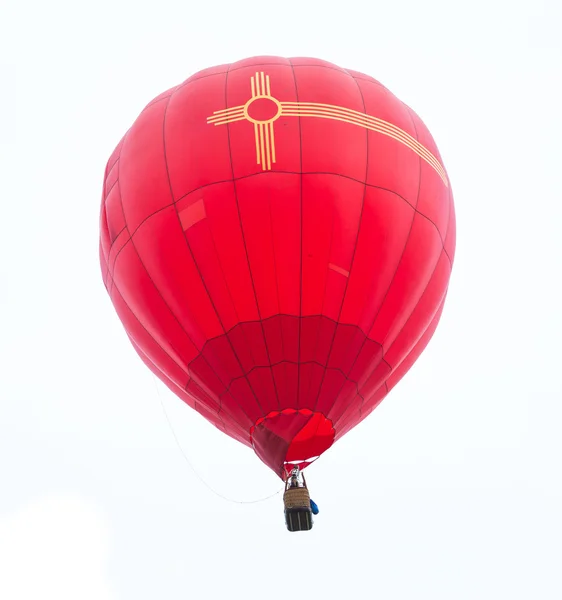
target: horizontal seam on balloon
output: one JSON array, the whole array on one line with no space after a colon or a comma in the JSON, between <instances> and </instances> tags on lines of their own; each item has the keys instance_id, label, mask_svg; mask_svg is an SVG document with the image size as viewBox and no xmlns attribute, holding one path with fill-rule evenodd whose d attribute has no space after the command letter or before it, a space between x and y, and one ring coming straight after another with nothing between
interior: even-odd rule
<instances>
[{"instance_id":1,"label":"horizontal seam on balloon","mask_svg":"<svg viewBox=\"0 0 562 600\"><path fill-rule=\"evenodd\" d=\"M341 373L345 380L354 385L356 394L364 400L364 397L360 390L358 381L351 378L338 368L328 366L314 360L312 361L303 361L300 365L310 365L315 364L324 369L325 372L329 371ZM225 389L221 392L221 396L230 392L230 388L236 381L248 376L255 370L260 369L270 369L269 365L262 366L256 365L247 371L245 375L234 378ZM393 371L393 367L389 364L383 355L378 364L373 369L367 377L368 378L382 362L386 364L390 371L384 381L385 382ZM283 360L272 364L271 368L283 364L291 364L296 365L297 361ZM328 415L333 408L342 389L346 382L343 381L337 393L336 398L328 411ZM337 421L342 419L347 409L344 406L342 412L339 416ZM317 401L313 409L307 409L315 412L323 412L317 410ZM373 392L373 394L377 392L381 384ZM300 411L307 408L299 407Z\"/></svg>"},{"instance_id":2,"label":"horizontal seam on balloon","mask_svg":"<svg viewBox=\"0 0 562 600\"><path fill-rule=\"evenodd\" d=\"M302 175L328 175L340 177L366 186L370 188L388 192L396 196L422 216L432 223L440 234L438 227L432 219L417 209L416 206L409 201L397 192L388 188L362 181L351 176L339 173L320 171L308 171L302 173ZM301 175L300 172L292 171L279 170L271 171L253 173L237 177L233 179L227 179L209 183L197 187L184 194L175 201L177 203L194 193L211 186L234 182L239 180L248 179L255 176L263 176L269 173L275 173L291 175Z\"/></svg>"},{"instance_id":3,"label":"horizontal seam on balloon","mask_svg":"<svg viewBox=\"0 0 562 600\"><path fill-rule=\"evenodd\" d=\"M277 313L261 320L262 324L270 320L275 319L278 317L286 317L290 319L325 319L336 325L340 325L343 327L356 329L360 332L371 342L377 345L382 349L382 344L374 339L368 337L368 335L359 325L348 323L342 323L337 321L326 315L318 314L301 316L285 313ZM213 341L221 338L225 335L229 335L238 327L248 324L254 324L259 321L243 321L233 326L223 334L210 338L206 341L201 350L202 353L207 345Z\"/></svg>"},{"instance_id":4,"label":"horizontal seam on balloon","mask_svg":"<svg viewBox=\"0 0 562 600\"><path fill-rule=\"evenodd\" d=\"M363 396L359 389L359 383L348 376L345 372L338 368L325 365L317 361L311 360L313 361L305 361L300 364L316 364L325 370L340 372L346 380L355 385L357 394L363 399ZM376 367L374 367L367 377L368 378L381 363L385 363L391 372L393 371L393 367L388 363L383 354L380 360ZM246 377L253 371L260 368L264 369L268 369L269 365L256 365L246 372ZM290 364L297 364L296 361L284 360L272 364L271 366L273 367L283 363ZM234 381L242 378L245 376L240 376L233 379L228 386L225 388L227 392ZM314 318L312 317L297 317L290 315L281 315L293 318ZM382 345L375 341L368 338L371 341L376 344L382 349ZM348 327L353 327L358 329L363 333L358 326L351 325ZM205 344L202 351L203 352L206 345L213 340L208 340ZM229 330L229 333L239 325L238 324ZM279 315L275 315L266 319L266 320L274 318ZM335 322L328 317L322 317L333 322ZM343 418L344 410L340 416L339 419ZM372 393L374 394L380 387L380 386ZM252 322L244 322L247 323L254 323ZM364 342L361 347L361 349L364 345ZM354 360L354 365L357 359Z\"/></svg>"},{"instance_id":5,"label":"horizontal seam on balloon","mask_svg":"<svg viewBox=\"0 0 562 600\"><path fill-rule=\"evenodd\" d=\"M341 368L333 367L323 364L315 360L309 360L300 362L301 365L317 365L326 371L331 371L338 372L350 382L356 384L357 387L359 384L357 381L349 377ZM298 361L284 359L274 363L263 365L255 365L246 372L246 376L259 369L268 369L284 364L288 364L295 365L299 364ZM234 377L225 389L227 393L234 382L244 378L244 375ZM386 361L385 359L381 357L381 362L385 362L390 368L392 368ZM319 412L314 409L310 409L314 412Z\"/></svg>"}]
</instances>

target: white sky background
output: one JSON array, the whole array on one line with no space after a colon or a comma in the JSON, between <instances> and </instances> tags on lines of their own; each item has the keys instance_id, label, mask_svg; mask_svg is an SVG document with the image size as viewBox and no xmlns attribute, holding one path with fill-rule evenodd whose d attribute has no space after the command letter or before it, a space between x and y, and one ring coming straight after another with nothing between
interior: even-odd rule
<instances>
[{"instance_id":1,"label":"white sky background","mask_svg":"<svg viewBox=\"0 0 562 600\"><path fill-rule=\"evenodd\" d=\"M282 598L294 573L301 591L314 597L396 600L526 599L559 600L562 596L562 386L560 372L562 321L562 148L562 5L557 0L452 2L448 0L257 2L101 1L93 2L3 0L0 8L0 599L112 600ZM149 99L207 66L263 54L319 57L375 76L419 113L435 137L452 181L458 220L457 255L447 307L436 336L416 366L370 418L332 448L306 473L321 512L310 534L289 534L284 527L281 498L254 505L234 505L212 495L187 467L166 422L152 377L131 348L102 285L98 261L98 215L104 164L115 145ZM253 499L276 492L280 482L250 450L219 433L159 385L161 396L186 454L212 487L232 498Z\"/></svg>"}]
</instances>

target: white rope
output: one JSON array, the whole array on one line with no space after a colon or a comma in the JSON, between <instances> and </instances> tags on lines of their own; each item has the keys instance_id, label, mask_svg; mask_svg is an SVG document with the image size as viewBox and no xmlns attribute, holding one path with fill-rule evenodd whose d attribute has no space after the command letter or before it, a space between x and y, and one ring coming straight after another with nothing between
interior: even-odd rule
<instances>
[{"instance_id":1,"label":"white rope","mask_svg":"<svg viewBox=\"0 0 562 600\"><path fill-rule=\"evenodd\" d=\"M278 495L284 490L284 486L282 487L276 492L268 496L254 500L239 500L230 498L218 492L205 481L195 468L187 456L180 443L167 412L161 395L157 380L154 374L152 374L153 379L157 392L161 407L171 432L175 440L176 444L188 466L204 486L214 494L220 498L226 501L237 504L253 504L266 501Z\"/></svg>"}]
</instances>

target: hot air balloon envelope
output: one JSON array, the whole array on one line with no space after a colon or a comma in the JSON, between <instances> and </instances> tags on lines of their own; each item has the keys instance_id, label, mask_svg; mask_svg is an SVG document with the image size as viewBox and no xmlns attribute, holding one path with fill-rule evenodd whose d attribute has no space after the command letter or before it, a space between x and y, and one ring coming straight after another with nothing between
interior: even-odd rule
<instances>
[{"instance_id":1,"label":"hot air balloon envelope","mask_svg":"<svg viewBox=\"0 0 562 600\"><path fill-rule=\"evenodd\" d=\"M253 448L262 461L282 477L294 464L303 468L369 415L414 363L433 335L445 301L455 248L455 218L449 178L431 134L418 116L374 78L317 59L259 57L203 70L149 102L115 149L106 166L101 213L100 255L104 283L134 348L149 368L178 396L226 434Z\"/></svg>"}]
</instances>

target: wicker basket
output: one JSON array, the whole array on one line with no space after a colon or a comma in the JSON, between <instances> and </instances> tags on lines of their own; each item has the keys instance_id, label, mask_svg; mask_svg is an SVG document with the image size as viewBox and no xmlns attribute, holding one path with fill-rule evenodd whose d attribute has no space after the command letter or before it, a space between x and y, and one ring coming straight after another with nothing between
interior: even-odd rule
<instances>
[{"instance_id":1,"label":"wicker basket","mask_svg":"<svg viewBox=\"0 0 562 600\"><path fill-rule=\"evenodd\" d=\"M283 499L284 503L286 509L299 508L303 508L310 509L310 497L308 489L304 487L300 487L296 488L290 488L285 491Z\"/></svg>"}]
</instances>

